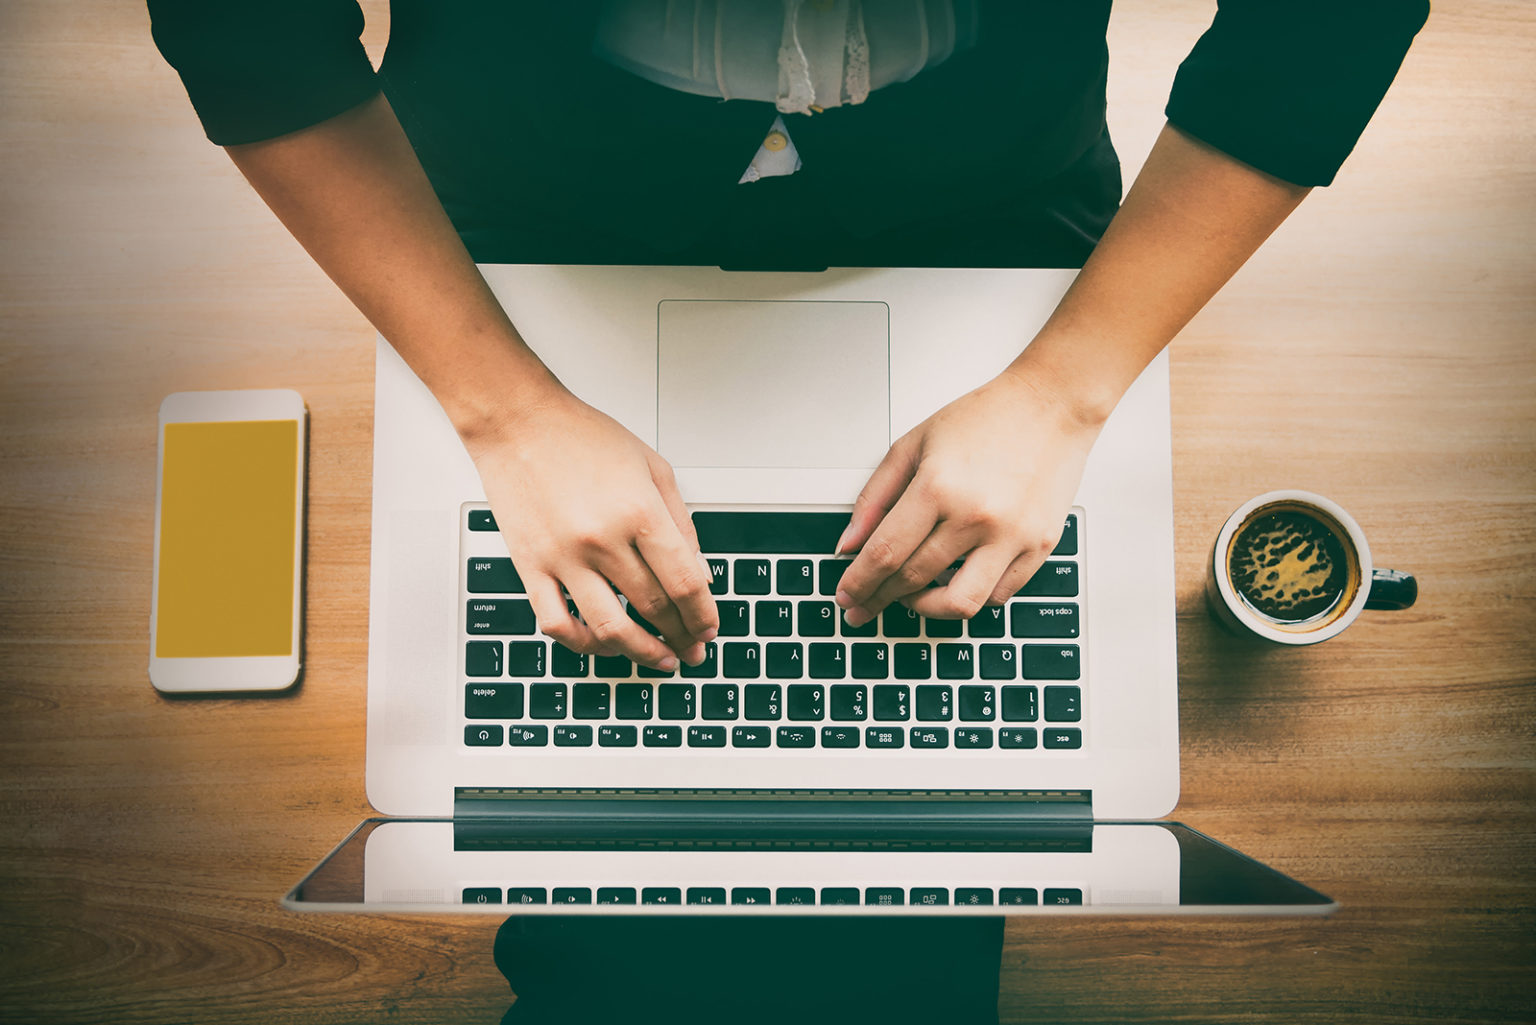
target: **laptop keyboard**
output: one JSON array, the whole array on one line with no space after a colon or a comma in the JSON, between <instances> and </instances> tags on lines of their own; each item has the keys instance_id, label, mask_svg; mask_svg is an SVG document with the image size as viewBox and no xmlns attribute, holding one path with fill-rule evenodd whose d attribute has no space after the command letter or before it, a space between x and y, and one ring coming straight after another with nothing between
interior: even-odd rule
<instances>
[{"instance_id":1,"label":"laptop keyboard","mask_svg":"<svg viewBox=\"0 0 1536 1025\"><path fill-rule=\"evenodd\" d=\"M722 905L750 906L787 905L944 906L1083 906L1084 888L1061 886L914 886L656 886L516 886L478 886L461 888L461 904L515 904Z\"/></svg>"},{"instance_id":2,"label":"laptop keyboard","mask_svg":"<svg viewBox=\"0 0 1536 1025\"><path fill-rule=\"evenodd\" d=\"M822 750L849 754L907 749L950 752L1060 752L1084 749L1082 572L1084 537L1081 509L1069 514L1061 540L1041 569L1006 603L966 621L928 619L895 604L865 626L850 628L832 598L851 557L829 556L849 517L847 513L696 511L693 519L711 568L721 627L702 664L666 673L619 658L576 653L541 635L517 572L505 552L489 508L469 508L463 530L463 742L471 747L573 752L582 749Z\"/></svg>"}]
</instances>

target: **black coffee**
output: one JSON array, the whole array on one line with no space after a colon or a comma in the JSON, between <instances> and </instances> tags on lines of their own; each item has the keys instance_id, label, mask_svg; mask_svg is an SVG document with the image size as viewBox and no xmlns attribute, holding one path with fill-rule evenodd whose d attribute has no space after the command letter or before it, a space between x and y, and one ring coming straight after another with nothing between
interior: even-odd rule
<instances>
[{"instance_id":1,"label":"black coffee","mask_svg":"<svg viewBox=\"0 0 1536 1025\"><path fill-rule=\"evenodd\" d=\"M1299 623L1323 615L1334 607L1349 587L1350 575L1345 547L1331 528L1299 510L1281 510L1257 516L1240 530L1231 549L1229 566L1232 584L1243 600L1262 615L1282 622Z\"/></svg>"}]
</instances>

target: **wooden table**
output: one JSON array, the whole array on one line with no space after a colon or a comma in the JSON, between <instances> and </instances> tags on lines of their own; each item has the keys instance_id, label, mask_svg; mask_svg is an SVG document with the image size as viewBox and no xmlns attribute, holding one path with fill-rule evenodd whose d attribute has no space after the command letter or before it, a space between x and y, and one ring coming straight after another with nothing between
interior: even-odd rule
<instances>
[{"instance_id":1,"label":"wooden table","mask_svg":"<svg viewBox=\"0 0 1536 1025\"><path fill-rule=\"evenodd\" d=\"M201 134L177 80L152 49L140 4L9 0L0 9L0 538L0 1021L496 1021L509 996L488 955L495 922L477 917L296 916L278 908L277 897L368 810L362 780L373 335ZM1501 1021L1533 1018L1533 715L1536 711L1536 144L1536 12L1527 4L1445 0L1434 13L1383 107L1333 188L1317 193L1174 345L1173 369L1184 820L1337 897L1345 907L1329 920L1029 921L1008 929L1000 1007L1004 1021ZM269 699L167 701L146 680L156 405L171 390L294 386L312 409L306 679L298 693ZM1335 497L1366 527L1379 562L1418 573L1423 595L1412 612L1372 615L1316 651L1256 651L1218 633L1201 606L1201 561L1223 517L1247 496L1288 485ZM1132 172L1151 144L1173 69L1209 17L1211 3L1124 3L1113 24L1112 127ZM370 4L369 43L378 54L388 16Z\"/></svg>"}]
</instances>

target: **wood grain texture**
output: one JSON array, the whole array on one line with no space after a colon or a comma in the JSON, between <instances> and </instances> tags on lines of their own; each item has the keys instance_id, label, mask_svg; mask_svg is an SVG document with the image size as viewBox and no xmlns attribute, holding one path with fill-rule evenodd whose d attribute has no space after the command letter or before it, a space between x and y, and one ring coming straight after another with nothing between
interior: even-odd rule
<instances>
[{"instance_id":1,"label":"wood grain texture","mask_svg":"<svg viewBox=\"0 0 1536 1025\"><path fill-rule=\"evenodd\" d=\"M299 916L279 909L277 897L369 811L362 782L373 335L201 134L176 77L153 50L142 5L104 0L9 0L0 6L0 631L0 1020L23 1022L496 1022L510 996L489 958L495 920L477 917ZM1173 346L1173 383L1183 794L1177 817L1337 897L1345 908L1328 920L1030 921L1009 927L999 1004L1003 1021L1528 1022L1536 974L1536 743L1536 59L1536 9L1526 2L1446 1L1438 6L1338 183L1315 194ZM165 700L146 681L156 406L171 390L291 386L306 396L312 415L305 681L293 695L257 700ZM1372 615L1316 651L1258 651L1219 632L1201 606L1202 560L1222 519L1248 496L1287 485L1335 497L1366 527L1378 562L1416 572L1423 596L1411 612ZM1121 3L1112 22L1111 124L1130 174L1151 146L1173 70L1211 15L1208 1ZM369 2L368 45L377 56L388 31L385 5Z\"/></svg>"}]
</instances>

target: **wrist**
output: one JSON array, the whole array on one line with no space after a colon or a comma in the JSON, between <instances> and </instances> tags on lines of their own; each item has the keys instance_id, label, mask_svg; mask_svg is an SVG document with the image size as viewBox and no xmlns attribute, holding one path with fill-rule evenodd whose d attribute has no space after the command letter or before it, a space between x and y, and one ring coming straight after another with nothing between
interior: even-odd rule
<instances>
[{"instance_id":1,"label":"wrist","mask_svg":"<svg viewBox=\"0 0 1536 1025\"><path fill-rule=\"evenodd\" d=\"M518 337L489 345L464 347L464 354L454 360L455 366L442 368L435 381L427 382L471 455L523 429L523 425L542 411L572 398L568 390Z\"/></svg>"},{"instance_id":2,"label":"wrist","mask_svg":"<svg viewBox=\"0 0 1536 1025\"><path fill-rule=\"evenodd\" d=\"M998 375L1011 380L1025 390L1032 401L1053 407L1064 431L1098 433L1129 386L1096 364L1095 348L1085 340L1070 339L1060 335L1046 336L1043 332Z\"/></svg>"}]
</instances>

